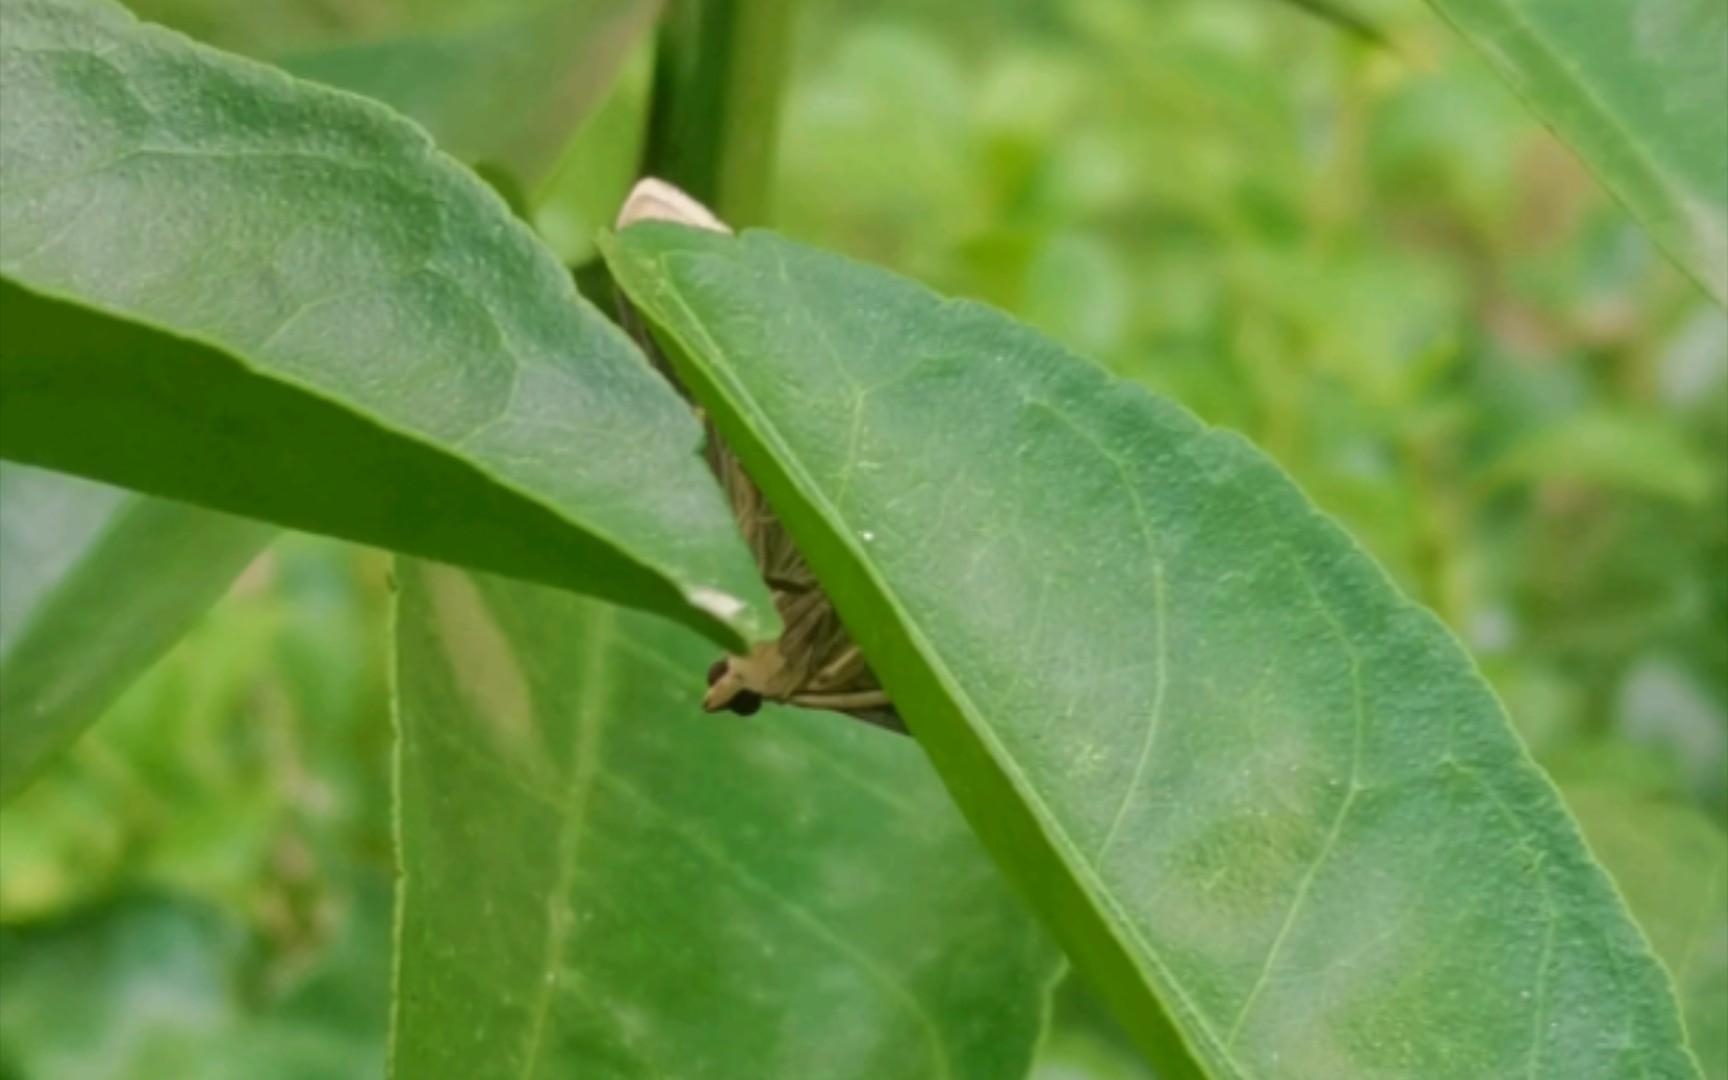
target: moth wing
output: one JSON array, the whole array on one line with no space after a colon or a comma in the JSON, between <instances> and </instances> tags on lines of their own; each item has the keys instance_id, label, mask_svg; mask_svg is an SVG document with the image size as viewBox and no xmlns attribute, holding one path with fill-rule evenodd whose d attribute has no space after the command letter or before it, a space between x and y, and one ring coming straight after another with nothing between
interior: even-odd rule
<instances>
[{"instance_id":1,"label":"moth wing","mask_svg":"<svg viewBox=\"0 0 1728 1080\"><path fill-rule=\"evenodd\" d=\"M817 587L816 579L786 533L781 523L735 456L728 450L716 431L709 424L707 447L709 465L718 478L765 581L775 590L793 592L813 590Z\"/></svg>"}]
</instances>

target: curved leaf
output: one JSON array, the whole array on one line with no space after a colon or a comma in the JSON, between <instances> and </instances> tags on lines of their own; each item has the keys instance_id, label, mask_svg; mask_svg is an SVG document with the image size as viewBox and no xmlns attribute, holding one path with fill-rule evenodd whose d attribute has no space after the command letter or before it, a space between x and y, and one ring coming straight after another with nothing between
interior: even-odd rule
<instances>
[{"instance_id":1,"label":"curved leaf","mask_svg":"<svg viewBox=\"0 0 1728 1080\"><path fill-rule=\"evenodd\" d=\"M716 487L698 458L699 427L621 333L576 295L568 275L477 179L434 150L422 132L374 104L197 46L98 2L5 0L0 64L0 268L7 333L0 345L0 455L247 516L580 590L669 615L731 640L763 630L773 617Z\"/></svg>"},{"instance_id":2,"label":"curved leaf","mask_svg":"<svg viewBox=\"0 0 1728 1080\"><path fill-rule=\"evenodd\" d=\"M1669 985L1548 783L1521 749L1498 703L1441 624L1400 596L1380 570L1241 437L1207 429L1177 406L1115 380L995 311L943 299L898 278L758 232L738 239L647 223L604 241L617 279L663 334L684 378L786 523L970 822L1165 1075L1240 1077L1620 1077L1636 1063L1651 1077L1691 1074Z\"/></svg>"},{"instance_id":3,"label":"curved leaf","mask_svg":"<svg viewBox=\"0 0 1728 1080\"><path fill-rule=\"evenodd\" d=\"M398 816L402 869L394 1075L528 1079L585 1075L997 1080L1027 1071L1059 956L982 853L910 742L831 717L770 708L752 722L700 712L701 674L715 654L700 640L660 621L545 590L403 561L397 633L401 729Z\"/></svg>"},{"instance_id":4,"label":"curved leaf","mask_svg":"<svg viewBox=\"0 0 1728 1080\"><path fill-rule=\"evenodd\" d=\"M1728 106L1728 7L1716 0L1590 0L1429 0L1432 5L1470 40L1538 115L1562 137L1680 265L1721 303L1728 304Z\"/></svg>"},{"instance_id":5,"label":"curved leaf","mask_svg":"<svg viewBox=\"0 0 1728 1080\"><path fill-rule=\"evenodd\" d=\"M66 747L189 629L277 534L270 526L17 465L0 464L0 802L19 792L55 754Z\"/></svg>"}]
</instances>

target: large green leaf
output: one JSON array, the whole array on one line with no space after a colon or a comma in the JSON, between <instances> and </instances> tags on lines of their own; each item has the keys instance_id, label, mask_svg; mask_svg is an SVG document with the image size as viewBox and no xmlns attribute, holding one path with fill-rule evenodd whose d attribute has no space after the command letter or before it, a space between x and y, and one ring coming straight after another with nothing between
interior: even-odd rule
<instances>
[{"instance_id":1,"label":"large green leaf","mask_svg":"<svg viewBox=\"0 0 1728 1080\"><path fill-rule=\"evenodd\" d=\"M269 526L18 465L0 463L0 802L14 794L55 754L69 744L212 605L277 532Z\"/></svg>"},{"instance_id":2,"label":"large green leaf","mask_svg":"<svg viewBox=\"0 0 1728 1080\"><path fill-rule=\"evenodd\" d=\"M769 709L752 721L703 715L698 690L715 650L669 624L561 593L403 561L398 625L400 715L399 818L402 872L394 1074L399 1077L645 1077L1002 1078L1024 1073L1040 1033L1044 998L1058 962L1054 949L982 853L912 743L833 715Z\"/></svg>"},{"instance_id":3,"label":"large green leaf","mask_svg":"<svg viewBox=\"0 0 1728 1080\"><path fill-rule=\"evenodd\" d=\"M896 277L757 232L739 238L646 224L604 241L617 279L663 332L682 374L781 514L971 823L1165 1074L1237 1077L1594 1077L1691 1075L1670 986L1547 782L1520 747L1497 701L1439 622L1397 594L1385 575L1260 452L1139 388L1118 382L991 309L945 300Z\"/></svg>"},{"instance_id":4,"label":"large green leaf","mask_svg":"<svg viewBox=\"0 0 1728 1080\"><path fill-rule=\"evenodd\" d=\"M1607 867L1675 982L1684 1010L1689 1039L1710 1080L1728 1080L1728 840L1721 827L1691 808L1610 787L1568 787L1564 790L1569 805L1579 819L1593 850Z\"/></svg>"},{"instance_id":5,"label":"large green leaf","mask_svg":"<svg viewBox=\"0 0 1728 1080\"><path fill-rule=\"evenodd\" d=\"M375 104L197 46L94 0L4 0L0 70L0 259L6 332L0 347L0 455L235 513L579 590L675 616L716 635L750 635L768 627L762 590L716 488L697 457L699 428L616 328L576 295L567 274L481 182L433 149L422 132Z\"/></svg>"},{"instance_id":6,"label":"large green leaf","mask_svg":"<svg viewBox=\"0 0 1728 1080\"><path fill-rule=\"evenodd\" d=\"M1728 56L1728 6L1717 0L1430 0L1431 4L1481 50L1498 72L1575 151L1681 266L1721 303L1728 304Z\"/></svg>"},{"instance_id":7,"label":"large green leaf","mask_svg":"<svg viewBox=\"0 0 1728 1080\"><path fill-rule=\"evenodd\" d=\"M407 114L431 131L441 148L464 161L499 165L530 185L543 178L557 158L575 123L608 90L631 46L652 24L658 5L651 0L526 0L484 22L281 56L276 61L295 74L374 97Z\"/></svg>"}]
</instances>

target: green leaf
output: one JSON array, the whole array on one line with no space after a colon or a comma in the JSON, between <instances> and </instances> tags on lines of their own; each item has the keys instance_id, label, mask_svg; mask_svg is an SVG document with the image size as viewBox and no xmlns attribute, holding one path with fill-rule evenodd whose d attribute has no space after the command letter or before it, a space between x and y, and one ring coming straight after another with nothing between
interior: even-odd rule
<instances>
[{"instance_id":1,"label":"green leaf","mask_svg":"<svg viewBox=\"0 0 1728 1080\"><path fill-rule=\"evenodd\" d=\"M256 0L238 5L229 0L126 0L125 6L143 20L168 26L220 49L263 58L272 52L307 51L366 39L381 38L435 28L447 29L480 13L516 4L520 0L366 0L362 3L331 4L328 0Z\"/></svg>"},{"instance_id":2,"label":"green leaf","mask_svg":"<svg viewBox=\"0 0 1728 1080\"><path fill-rule=\"evenodd\" d=\"M1486 58L1542 119L1565 140L1675 261L1721 303L1728 304L1728 107L1728 65L1722 60L1728 44L1728 8L1718 0L1591 0L1429 0Z\"/></svg>"},{"instance_id":3,"label":"green leaf","mask_svg":"<svg viewBox=\"0 0 1728 1080\"><path fill-rule=\"evenodd\" d=\"M243 567L242 552L258 552L275 532L265 526L183 505L141 498L99 484L19 466L0 466L0 486L8 500L0 509L0 573L14 602L0 612L0 640L10 619L26 620L25 606L46 598L56 586L65 586L75 606L46 616L39 628L59 628L25 647L26 666L6 665L13 651L0 646L0 668L6 672L0 717L0 801L15 793L55 750L71 742L138 675L171 646ZM502 26L460 36L447 32L435 40L451 45L438 78L449 86L452 64L466 78L480 77L487 44L507 45ZM300 53L310 66L347 54L339 49ZM44 701L50 687L77 687L76 699ZM607 30L604 12L584 3L594 29ZM440 136L441 112L415 116ZM427 35L397 42L404 51L434 39ZM207 16L236 15L240 9L223 4ZM577 59L570 40L559 38L551 43ZM79 557L101 555L99 562L78 566ZM386 58L397 54L384 44L376 47ZM82 674L78 681L66 680L68 671ZM604 49L585 59L606 59ZM388 70L405 76L401 63Z\"/></svg>"},{"instance_id":4,"label":"green leaf","mask_svg":"<svg viewBox=\"0 0 1728 1080\"><path fill-rule=\"evenodd\" d=\"M277 533L269 526L18 465L0 464L0 802L17 793L53 756L66 747L209 608Z\"/></svg>"},{"instance_id":5,"label":"green leaf","mask_svg":"<svg viewBox=\"0 0 1728 1080\"><path fill-rule=\"evenodd\" d=\"M716 653L697 638L657 620L545 590L402 560L397 637L401 728L398 818L402 869L394 1075L535 1078L575 1075L994 1079L1025 1074L1059 957L983 855L911 742L838 717L770 708L751 721L700 712L701 675Z\"/></svg>"},{"instance_id":6,"label":"green leaf","mask_svg":"<svg viewBox=\"0 0 1728 1080\"><path fill-rule=\"evenodd\" d=\"M423 133L375 104L200 47L134 20L106 3L6 0L0 59L0 274L7 332L0 346L0 455L229 512L583 591L671 616L732 642L771 628L764 593L717 489L698 457L699 426L618 330L575 293L568 274L480 181L432 148Z\"/></svg>"},{"instance_id":7,"label":"green leaf","mask_svg":"<svg viewBox=\"0 0 1728 1080\"><path fill-rule=\"evenodd\" d=\"M1728 1080L1728 905L1728 840L1720 826L1688 807L1622 790L1566 787L1564 792L1594 851L1613 876L1621 892L1674 981L1683 1006L1690 1043L1710 1080Z\"/></svg>"},{"instance_id":8,"label":"green leaf","mask_svg":"<svg viewBox=\"0 0 1728 1080\"><path fill-rule=\"evenodd\" d=\"M1393 48L1388 36L1375 22L1349 4L1338 0L1287 0L1285 1L1340 31L1351 35L1368 44L1384 48Z\"/></svg>"},{"instance_id":9,"label":"green leaf","mask_svg":"<svg viewBox=\"0 0 1728 1080\"><path fill-rule=\"evenodd\" d=\"M1709 495L1712 482L1712 466L1688 440L1687 431L1657 416L1603 410L1567 416L1551 426L1542 427L1513 444L1489 471L1492 481L1569 481L1701 505Z\"/></svg>"},{"instance_id":10,"label":"green leaf","mask_svg":"<svg viewBox=\"0 0 1728 1080\"><path fill-rule=\"evenodd\" d=\"M654 0L438 0L389 0L332 9L324 0L133 0L128 6L146 20L163 23L219 48L275 63L293 73L381 100L425 127L442 149L472 165L526 218L531 203L559 217L564 189L577 188L605 203L594 223L557 221L559 226L580 227L578 236L564 231L552 246L570 263L565 247L589 245L593 230L612 219L639 166L645 75L648 49L638 48L660 7ZM636 107L619 108L621 96Z\"/></svg>"},{"instance_id":11,"label":"green leaf","mask_svg":"<svg viewBox=\"0 0 1728 1080\"><path fill-rule=\"evenodd\" d=\"M1030 897L1080 967L1167 1076L1594 1077L1691 1075L1670 987L1548 783L1521 749L1498 703L1438 621L1397 594L1385 575L1260 452L1139 388L1118 382L990 308L942 299L901 279L758 232L736 238L648 224L602 241L619 282L663 333L680 371L784 520L975 830Z\"/></svg>"},{"instance_id":12,"label":"green leaf","mask_svg":"<svg viewBox=\"0 0 1728 1080\"><path fill-rule=\"evenodd\" d=\"M301 77L348 89L385 102L428 128L443 150L467 162L497 164L529 186L543 180L576 123L609 89L632 45L651 27L658 6L649 0L541 0L516 4L484 22L278 57L277 63Z\"/></svg>"}]
</instances>

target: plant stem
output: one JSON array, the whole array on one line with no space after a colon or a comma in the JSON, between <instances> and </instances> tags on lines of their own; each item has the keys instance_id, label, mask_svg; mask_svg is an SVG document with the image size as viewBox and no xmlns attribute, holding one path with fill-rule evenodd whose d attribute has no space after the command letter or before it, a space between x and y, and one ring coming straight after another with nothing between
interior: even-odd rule
<instances>
[{"instance_id":1,"label":"plant stem","mask_svg":"<svg viewBox=\"0 0 1728 1080\"><path fill-rule=\"evenodd\" d=\"M668 180L704 203L734 227L765 224L769 218L779 112L797 0L670 0L657 41L651 107L641 173Z\"/></svg>"}]
</instances>

